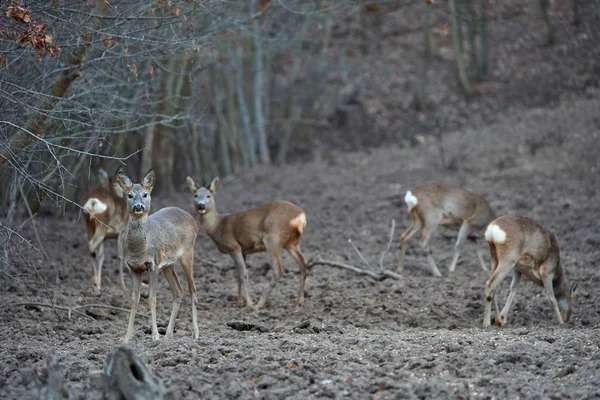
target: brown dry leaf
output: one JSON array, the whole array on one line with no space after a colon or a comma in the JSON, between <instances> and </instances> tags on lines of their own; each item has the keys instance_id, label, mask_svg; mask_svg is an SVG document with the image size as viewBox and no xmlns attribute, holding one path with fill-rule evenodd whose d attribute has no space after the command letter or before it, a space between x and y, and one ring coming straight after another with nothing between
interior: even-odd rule
<instances>
[{"instance_id":1,"label":"brown dry leaf","mask_svg":"<svg viewBox=\"0 0 600 400\"><path fill-rule=\"evenodd\" d=\"M28 9L15 5L14 5L7 8L7 16L16 20L17 21L25 23L29 23L31 19L30 12Z\"/></svg>"},{"instance_id":2,"label":"brown dry leaf","mask_svg":"<svg viewBox=\"0 0 600 400\"><path fill-rule=\"evenodd\" d=\"M386 389L385 384L381 384L379 388L381 392L382 391L385 391Z\"/></svg>"},{"instance_id":3,"label":"brown dry leaf","mask_svg":"<svg viewBox=\"0 0 600 400\"><path fill-rule=\"evenodd\" d=\"M180 7L177 5L175 5L172 10L172 15L177 16L179 16L180 12Z\"/></svg>"},{"instance_id":4,"label":"brown dry leaf","mask_svg":"<svg viewBox=\"0 0 600 400\"><path fill-rule=\"evenodd\" d=\"M108 48L113 46L115 43L111 36L108 35L103 33L102 35L102 39L104 46Z\"/></svg>"},{"instance_id":5,"label":"brown dry leaf","mask_svg":"<svg viewBox=\"0 0 600 400\"><path fill-rule=\"evenodd\" d=\"M260 380L254 379L251 381L251 384L256 385L260 382L258 381Z\"/></svg>"},{"instance_id":6,"label":"brown dry leaf","mask_svg":"<svg viewBox=\"0 0 600 400\"><path fill-rule=\"evenodd\" d=\"M449 30L448 26L442 26L437 29L438 34L440 34L442 36L448 36L449 34Z\"/></svg>"},{"instance_id":7,"label":"brown dry leaf","mask_svg":"<svg viewBox=\"0 0 600 400\"><path fill-rule=\"evenodd\" d=\"M434 4L434 0L425 0L425 3L428 4Z\"/></svg>"},{"instance_id":8,"label":"brown dry leaf","mask_svg":"<svg viewBox=\"0 0 600 400\"><path fill-rule=\"evenodd\" d=\"M288 365L290 369L295 369L297 368L297 364L294 362L290 362Z\"/></svg>"},{"instance_id":9,"label":"brown dry leaf","mask_svg":"<svg viewBox=\"0 0 600 400\"><path fill-rule=\"evenodd\" d=\"M199 352L203 352L207 349L203 347L202 347L198 349L201 351Z\"/></svg>"},{"instance_id":10,"label":"brown dry leaf","mask_svg":"<svg viewBox=\"0 0 600 400\"><path fill-rule=\"evenodd\" d=\"M133 77L133 78L136 82L138 79L137 66L134 64L126 64L127 68L131 73Z\"/></svg>"},{"instance_id":11,"label":"brown dry leaf","mask_svg":"<svg viewBox=\"0 0 600 400\"><path fill-rule=\"evenodd\" d=\"M346 383L350 383L351 379L350 377L347 377L345 380Z\"/></svg>"},{"instance_id":12,"label":"brown dry leaf","mask_svg":"<svg viewBox=\"0 0 600 400\"><path fill-rule=\"evenodd\" d=\"M3 54L1 55L0 56L0 68L7 68L8 66L9 60L7 55Z\"/></svg>"},{"instance_id":13,"label":"brown dry leaf","mask_svg":"<svg viewBox=\"0 0 600 400\"><path fill-rule=\"evenodd\" d=\"M153 75L153 70L154 70L152 65L150 65L148 71L149 78L150 77L154 76Z\"/></svg>"}]
</instances>

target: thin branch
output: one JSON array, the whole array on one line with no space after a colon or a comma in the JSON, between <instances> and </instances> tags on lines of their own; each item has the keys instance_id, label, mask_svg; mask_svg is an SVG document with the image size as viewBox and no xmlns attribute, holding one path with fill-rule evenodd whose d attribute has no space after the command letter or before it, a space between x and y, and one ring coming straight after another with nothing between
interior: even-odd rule
<instances>
[{"instance_id":1,"label":"thin branch","mask_svg":"<svg viewBox=\"0 0 600 400\"><path fill-rule=\"evenodd\" d=\"M351 239L348 239L348 241L356 252L357 252L359 256L362 261L367 267L373 271L375 271L374 270L359 250L354 244Z\"/></svg>"},{"instance_id":2,"label":"thin branch","mask_svg":"<svg viewBox=\"0 0 600 400\"><path fill-rule=\"evenodd\" d=\"M387 245L385 249L382 253L380 257L379 264L380 270L384 270L383 262L386 255L388 253L392 243L394 235L395 227L395 219L392 219L390 232L389 239Z\"/></svg>"},{"instance_id":3,"label":"thin branch","mask_svg":"<svg viewBox=\"0 0 600 400\"><path fill-rule=\"evenodd\" d=\"M402 280L404 278L402 276L396 273L389 270L373 271L365 270L353 265L347 264L341 262L330 260L324 260L318 256L308 264L309 268L315 265L326 265L334 267L352 271L361 275L367 276L377 281L381 281L387 279L385 278L390 278L398 280Z\"/></svg>"}]
</instances>

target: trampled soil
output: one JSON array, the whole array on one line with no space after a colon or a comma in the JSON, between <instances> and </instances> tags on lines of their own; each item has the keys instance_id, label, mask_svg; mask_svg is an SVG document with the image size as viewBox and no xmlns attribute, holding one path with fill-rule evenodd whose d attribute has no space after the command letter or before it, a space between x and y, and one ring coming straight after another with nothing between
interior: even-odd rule
<instances>
[{"instance_id":1,"label":"trampled soil","mask_svg":"<svg viewBox=\"0 0 600 400\"><path fill-rule=\"evenodd\" d=\"M467 245L455 274L447 276L456 233L439 230L434 240L434 254L444 277L438 280L424 272L425 260L414 239L408 251L404 280L378 282L330 267L314 265L308 273L306 306L297 313L294 306L298 282L297 268L289 257L284 257L286 273L272 294L267 307L256 315L235 308L236 286L234 269L227 255L221 255L203 232L196 243L195 277L199 299L200 340L192 340L189 300L185 297L177 321L174 340L151 342L148 319L138 314L132 348L165 382L176 398L519 398L590 398L600 396L599 308L597 291L600 245L598 187L599 98L564 100L558 108L511 112L486 129L451 133L444 137L445 158L457 158L455 170L442 167L437 144L427 142L411 149L390 147L366 153L331 154L320 161L277 168L258 169L223 184L216 198L221 212L238 210L275 199L291 200L307 211L308 223L303 242L305 255L361 264L348 242L350 237L369 261L376 265L386 244L392 218L398 222L393 247L384 264L395 269L399 237L409 220L401 197L411 186L433 181L461 185L486 196L499 215L514 212L535 218L558 236L562 259L571 279L581 283L570 323L559 327L542 289L527 281L522 285L506 327L482 330L484 276L472 249ZM79 398L101 398L88 376L90 371L103 368L107 355L119 344L125 332L128 313L98 308L80 309L92 319L49 308L15 305L19 303L47 303L52 299L62 307L100 303L128 309L131 293L117 287L116 243L108 241L102 292L98 297L91 290L84 225L79 215L35 219L50 261L30 251L27 264L18 254L11 254L19 269L10 267L0 278L2 288L0 314L0 398L19 398L33 394L22 381L22 369L42 366L49 349L57 349L68 379L68 389ZM264 253L249 257L252 293L256 299L270 278ZM173 204L192 212L192 195L183 188L175 197L153 199L153 210ZM159 326L166 326L172 298L165 280L161 277L158 298ZM226 324L236 321L256 325L256 329L238 332ZM142 313L147 313L147 287L142 293ZM501 294L503 301L510 281L506 279ZM29 221L26 232L35 237Z\"/></svg>"}]
</instances>

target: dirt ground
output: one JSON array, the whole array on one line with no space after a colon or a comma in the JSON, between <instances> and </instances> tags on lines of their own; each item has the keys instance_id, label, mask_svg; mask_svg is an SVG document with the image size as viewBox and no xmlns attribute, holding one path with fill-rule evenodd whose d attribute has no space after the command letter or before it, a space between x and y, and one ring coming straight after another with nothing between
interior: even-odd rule
<instances>
[{"instance_id":1,"label":"dirt ground","mask_svg":"<svg viewBox=\"0 0 600 400\"><path fill-rule=\"evenodd\" d=\"M203 232L196 243L195 278L198 287L200 340L192 340L189 300L185 298L178 316L174 340L151 342L148 319L138 314L132 348L160 376L176 398L463 398L597 398L600 394L599 310L595 285L600 279L596 265L600 256L598 191L600 96L565 100L555 109L510 110L498 122L483 129L454 132L444 136L445 158L458 160L450 170L440 165L439 145L427 141L411 149L390 147L365 153L326 154L320 161L283 167L257 169L223 183L217 197L220 212L238 210L276 199L287 199L305 208L309 220L302 244L306 255L360 264L347 240L352 238L368 260L376 263L387 241L391 219L397 220L393 250L384 261L389 268L395 267L399 237L408 220L402 198L406 189L432 181L461 185L487 197L499 215L512 212L535 218L558 236L563 264L572 280L581 283L570 323L559 327L541 288L525 281L505 327L482 330L484 273L480 269L473 249L467 246L455 274L447 276L456 232L439 231L434 240L434 255L445 277L436 279L425 272L425 259L414 239L408 251L404 280L376 282L333 267L315 266L309 271L305 308L294 310L299 275L293 260L285 256L286 273L272 294L267 308L254 315L235 308L235 271L227 255L221 255ZM90 371L103 368L107 355L119 344L126 331L127 313L99 308L81 309L92 319L73 314L70 321L65 311L17 304L55 302L63 307L100 303L128 309L130 293L117 287L116 243L108 242L102 292L98 297L91 290L84 226L80 216L73 214L62 218L42 217L35 219L50 261L32 252L27 263L17 254L12 255L17 267L0 276L2 291L0 297L0 398L23 398L34 393L21 379L22 369L41 366L50 348L58 351L68 379L68 389L78 398L101 398L89 377ZM256 299L270 278L265 254L249 257L252 293ZM153 198L153 210L173 204L192 212L192 195L183 188L174 198ZM161 278L158 299L159 325L165 330L172 298L165 280ZM226 323L239 320L258 326L252 331L236 331ZM142 313L147 313L147 291L142 292ZM505 281L501 295L504 300L509 281ZM30 221L25 232L34 237Z\"/></svg>"}]
</instances>

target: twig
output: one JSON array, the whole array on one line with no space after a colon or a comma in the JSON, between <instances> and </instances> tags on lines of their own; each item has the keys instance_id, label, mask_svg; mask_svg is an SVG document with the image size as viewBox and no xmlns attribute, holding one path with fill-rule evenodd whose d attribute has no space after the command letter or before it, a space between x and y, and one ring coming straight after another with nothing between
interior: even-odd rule
<instances>
[{"instance_id":1,"label":"twig","mask_svg":"<svg viewBox=\"0 0 600 400\"><path fill-rule=\"evenodd\" d=\"M66 311L71 312L71 308L70 307L54 305L45 303L16 303L11 305L16 306L34 306L51 308L55 310L62 310ZM84 313L80 312L76 310L73 310L75 313L90 319L95 320L95 318Z\"/></svg>"},{"instance_id":2,"label":"twig","mask_svg":"<svg viewBox=\"0 0 600 400\"><path fill-rule=\"evenodd\" d=\"M123 308L102 304L89 304L71 307L55 305L44 303L16 303L12 306L35 306L52 308L60 310L63 310L68 312L69 319L71 319L71 314L74 313L95 320L95 318L82 312L77 310L88 308L102 308L112 310L125 312L129 312L130 310ZM135 315L139 315L145 318L149 318L151 316L141 313Z\"/></svg>"},{"instance_id":3,"label":"twig","mask_svg":"<svg viewBox=\"0 0 600 400\"><path fill-rule=\"evenodd\" d=\"M24 203L29 214L33 229L40 248L41 252L44 257L46 261L50 259L43 245L38 232L34 218L34 214L32 212L31 207L30 207L23 189L23 185L19 183L19 188L22 199Z\"/></svg>"},{"instance_id":4,"label":"twig","mask_svg":"<svg viewBox=\"0 0 600 400\"><path fill-rule=\"evenodd\" d=\"M359 250L354 244L351 239L348 239L348 241L356 252L357 252L359 256L362 261L367 267L373 271L375 271L374 270Z\"/></svg>"},{"instance_id":5,"label":"twig","mask_svg":"<svg viewBox=\"0 0 600 400\"><path fill-rule=\"evenodd\" d=\"M353 265L347 264L341 262L329 260L324 260L319 257L317 259L313 260L309 263L309 266L318 265L326 265L352 271L361 275L365 275L375 280L380 281L390 278L398 280L402 280L402 276L396 273L389 270L373 271L365 270Z\"/></svg>"},{"instance_id":6,"label":"twig","mask_svg":"<svg viewBox=\"0 0 600 400\"><path fill-rule=\"evenodd\" d=\"M385 257L387 253L388 253L392 243L395 229L395 219L392 219L391 226L391 228L389 238L386 249L383 251L380 257L379 264L380 270L384 270L383 263Z\"/></svg>"}]
</instances>

